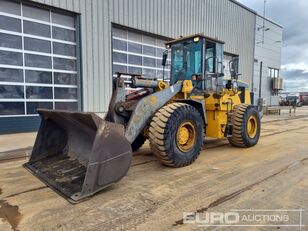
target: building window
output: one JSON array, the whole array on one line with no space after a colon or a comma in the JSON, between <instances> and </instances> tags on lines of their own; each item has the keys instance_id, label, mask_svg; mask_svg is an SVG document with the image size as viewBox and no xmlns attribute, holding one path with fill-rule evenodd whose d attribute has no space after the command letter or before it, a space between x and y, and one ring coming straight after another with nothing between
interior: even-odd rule
<instances>
[{"instance_id":1,"label":"building window","mask_svg":"<svg viewBox=\"0 0 308 231\"><path fill-rule=\"evenodd\" d=\"M162 56L163 51L165 51L164 43L167 41L154 36L149 36L144 33L132 31L131 30L113 27L112 40L112 44L113 50L112 54L113 60L113 76L116 77L115 72L122 72L132 74L138 74L142 75L147 78L155 78L162 79L163 75ZM167 66L164 73L165 79L168 80L170 73L170 67ZM133 90L128 87L130 80L130 76L125 76L125 82L128 90Z\"/></svg>"},{"instance_id":2,"label":"building window","mask_svg":"<svg viewBox=\"0 0 308 231\"><path fill-rule=\"evenodd\" d=\"M15 1L1 0L0 3L0 117L25 116L37 115L36 110L38 108L78 110L78 102L77 91L78 87L77 74L77 67L76 19L75 15L65 14Z\"/></svg>"},{"instance_id":3,"label":"building window","mask_svg":"<svg viewBox=\"0 0 308 231\"><path fill-rule=\"evenodd\" d=\"M269 66L268 71L268 77L274 78L278 78L279 76L279 69L274 68L270 68Z\"/></svg>"}]
</instances>

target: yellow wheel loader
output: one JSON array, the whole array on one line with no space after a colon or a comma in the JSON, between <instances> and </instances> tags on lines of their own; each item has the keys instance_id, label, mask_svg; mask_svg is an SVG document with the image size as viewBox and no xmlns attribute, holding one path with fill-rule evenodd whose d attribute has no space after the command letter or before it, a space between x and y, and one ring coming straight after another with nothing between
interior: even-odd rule
<instances>
[{"instance_id":1,"label":"yellow wheel loader","mask_svg":"<svg viewBox=\"0 0 308 231\"><path fill-rule=\"evenodd\" d=\"M165 165L173 167L182 167L192 164L198 157L205 137L220 138L227 138L232 146L247 148L257 144L260 134L260 115L256 107L251 104L250 93L248 85L238 80L238 59L233 59L229 64L231 78L224 77L223 56L223 42L199 34L167 42L161 65L166 66L168 53L172 53L170 65L171 75L169 80L147 79L137 75L131 75L131 87L136 89L134 93L126 94L125 85L122 77L123 73L118 73L113 83L113 92L108 112L104 118L96 113L87 113L52 110L38 110L42 120L30 159L24 166L52 188L66 197L73 202L77 202L115 183L125 176L130 166L132 158L132 152L139 149L147 138L153 152L161 161Z\"/></svg>"}]
</instances>

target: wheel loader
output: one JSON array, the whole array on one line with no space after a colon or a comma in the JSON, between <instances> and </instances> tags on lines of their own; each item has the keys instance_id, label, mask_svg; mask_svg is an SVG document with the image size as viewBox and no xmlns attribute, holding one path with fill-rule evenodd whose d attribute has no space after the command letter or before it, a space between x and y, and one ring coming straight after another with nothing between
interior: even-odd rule
<instances>
[{"instance_id":1,"label":"wheel loader","mask_svg":"<svg viewBox=\"0 0 308 231\"><path fill-rule=\"evenodd\" d=\"M204 141L207 137L228 139L232 146L243 148L248 148L257 144L260 134L260 114L256 107L251 104L250 92L247 84L239 80L238 68L239 60L235 58L229 62L230 78L224 77L223 54L223 42L203 35L199 34L177 39L166 43L167 50L163 53L162 62L163 67L170 65L171 72L170 79L147 79L142 76L124 73L118 73L113 82L113 91L108 112L105 116L95 113L72 112L55 110L37 110L41 117L41 123L30 159L24 166L45 183L72 202L78 202L117 182L125 176L131 164L132 158L132 153L142 146L145 140L149 140L150 147L152 151L164 165L172 167L182 167L192 164L198 157ZM130 87L137 89L128 95L123 78L123 74L132 76ZM167 59L170 53L171 59Z\"/></svg>"}]
</instances>

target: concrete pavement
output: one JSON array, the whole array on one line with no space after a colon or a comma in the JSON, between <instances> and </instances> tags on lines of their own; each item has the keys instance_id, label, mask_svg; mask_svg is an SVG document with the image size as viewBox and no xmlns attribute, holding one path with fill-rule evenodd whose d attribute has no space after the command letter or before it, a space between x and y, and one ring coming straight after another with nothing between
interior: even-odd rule
<instances>
[{"instance_id":1,"label":"concrete pavement","mask_svg":"<svg viewBox=\"0 0 308 231\"><path fill-rule=\"evenodd\" d=\"M207 140L199 157L192 165L182 168L170 168L162 165L152 154L146 143L134 156L132 165L126 177L116 184L85 201L75 205L71 204L32 175L21 166L26 160L18 160L0 163L1 172L0 177L0 230L16 229L23 230L159 230L205 230L196 224L183 224L183 212L212 212L229 211L233 209L307 209L308 205L307 195L308 181L308 148L307 144L308 130L308 115L290 118L286 116L264 121L259 143L254 147L247 149L236 148L229 145L227 140ZM208 227L206 230L230 230L234 231L255 230L300 230L300 227L283 227L278 225L270 228L262 227L224 227ZM302 215L302 224L308 224L308 215L306 210ZM295 218L291 222L299 223Z\"/></svg>"}]
</instances>

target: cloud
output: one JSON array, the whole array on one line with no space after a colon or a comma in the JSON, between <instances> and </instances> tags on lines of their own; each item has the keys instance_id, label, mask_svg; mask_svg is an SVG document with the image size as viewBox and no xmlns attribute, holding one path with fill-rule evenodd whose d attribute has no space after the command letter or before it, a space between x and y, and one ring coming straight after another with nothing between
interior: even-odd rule
<instances>
[{"instance_id":1,"label":"cloud","mask_svg":"<svg viewBox=\"0 0 308 231\"><path fill-rule=\"evenodd\" d=\"M285 71L299 71L303 73L308 73L308 64L303 62L299 62L301 63L289 63L281 66L281 69Z\"/></svg>"},{"instance_id":2,"label":"cloud","mask_svg":"<svg viewBox=\"0 0 308 231\"><path fill-rule=\"evenodd\" d=\"M300 79L296 80L286 80L285 78L284 83L284 91L287 92L308 92L308 84L307 80Z\"/></svg>"},{"instance_id":3,"label":"cloud","mask_svg":"<svg viewBox=\"0 0 308 231\"><path fill-rule=\"evenodd\" d=\"M308 77L307 79L308 71L308 32L307 28L308 18L308 0L266 0L266 17L267 17L282 25L283 27L282 59L282 66L281 71L282 75L285 79L285 84L287 89L292 89L292 91L303 91L302 89L308 90ZM240 2L256 11L261 15L263 15L263 0L238 0Z\"/></svg>"},{"instance_id":4,"label":"cloud","mask_svg":"<svg viewBox=\"0 0 308 231\"><path fill-rule=\"evenodd\" d=\"M300 66L286 65L288 66L283 66L283 75L284 81L285 91L290 91L294 92L299 91L308 91L308 74L307 69L305 70L303 69L308 67L304 65L302 66Z\"/></svg>"}]
</instances>

